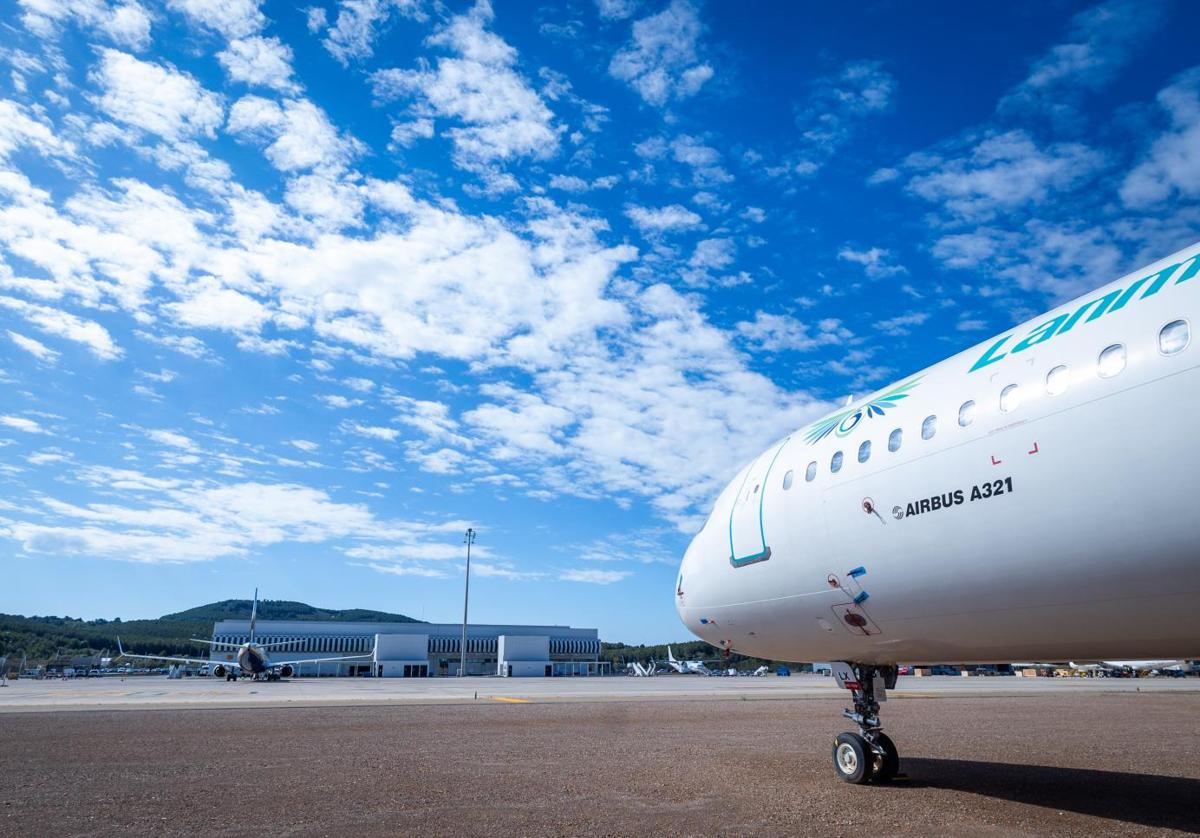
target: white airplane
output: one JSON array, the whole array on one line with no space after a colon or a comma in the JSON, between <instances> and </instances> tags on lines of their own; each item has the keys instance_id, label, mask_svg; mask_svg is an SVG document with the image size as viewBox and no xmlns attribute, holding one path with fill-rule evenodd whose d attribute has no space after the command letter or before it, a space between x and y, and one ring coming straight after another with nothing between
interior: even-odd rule
<instances>
[{"instance_id":1,"label":"white airplane","mask_svg":"<svg viewBox=\"0 0 1200 838\"><path fill-rule=\"evenodd\" d=\"M193 642L205 643L214 648L237 650L229 661L213 663L208 659L144 655L125 653L118 636L119 657L170 662L191 665L208 666L212 664L211 672L214 677L224 677L228 681L236 681L239 676L251 677L255 680L277 681L294 675L298 664L343 661L356 659L371 658L371 654L335 657L272 661L266 650L276 646L287 645L290 641L268 644L256 643L255 638L257 607L257 589L255 589L247 643L237 644L192 638Z\"/></svg>"},{"instance_id":2,"label":"white airplane","mask_svg":"<svg viewBox=\"0 0 1200 838\"><path fill-rule=\"evenodd\" d=\"M698 661L694 660L680 661L674 658L671 647L668 644L668 665L676 672L682 674L696 674L711 675L715 673L706 666L707 663L713 663L718 661Z\"/></svg>"},{"instance_id":3,"label":"white airplane","mask_svg":"<svg viewBox=\"0 0 1200 838\"><path fill-rule=\"evenodd\" d=\"M1190 333L1200 322L1200 244L1196 244L881 390L776 442L734 476L683 557L674 600L686 627L711 644L766 659L831 661L839 684L851 690L854 710L844 712L860 730L839 735L832 750L837 774L848 782L888 781L899 769L898 749L880 729L879 705L895 682L898 663L1200 658L1200 520L1194 494L1200 457L1195 411L1200 403L1200 347Z\"/></svg>"}]
</instances>

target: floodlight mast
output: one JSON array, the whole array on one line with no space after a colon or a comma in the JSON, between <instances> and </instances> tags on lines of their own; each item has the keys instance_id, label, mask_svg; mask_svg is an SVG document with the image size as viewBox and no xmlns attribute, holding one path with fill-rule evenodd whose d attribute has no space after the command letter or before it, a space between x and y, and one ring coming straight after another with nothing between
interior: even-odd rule
<instances>
[{"instance_id":1,"label":"floodlight mast","mask_svg":"<svg viewBox=\"0 0 1200 838\"><path fill-rule=\"evenodd\" d=\"M467 556L464 595L464 609L462 635L460 649L460 665L458 674L461 678L466 675L466 660L469 590L470 561L471 551L471 545L475 542L476 532L473 528L468 528L464 536L464 542L467 546Z\"/></svg>"}]
</instances>

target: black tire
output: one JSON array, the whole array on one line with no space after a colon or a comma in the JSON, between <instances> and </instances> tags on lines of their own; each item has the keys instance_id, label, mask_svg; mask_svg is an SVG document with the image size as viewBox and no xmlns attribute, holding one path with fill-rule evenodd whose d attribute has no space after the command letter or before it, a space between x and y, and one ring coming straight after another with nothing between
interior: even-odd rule
<instances>
[{"instance_id":1,"label":"black tire","mask_svg":"<svg viewBox=\"0 0 1200 838\"><path fill-rule=\"evenodd\" d=\"M886 734L878 733L876 737L876 743L885 752L881 755L876 752L873 764L873 783L887 783L896 777L899 771L899 757L898 750L893 742Z\"/></svg>"},{"instance_id":2,"label":"black tire","mask_svg":"<svg viewBox=\"0 0 1200 838\"><path fill-rule=\"evenodd\" d=\"M846 732L838 735L833 744L832 754L835 772L840 779L850 784L864 784L871 781L875 759L875 755L861 736L856 733Z\"/></svg>"}]
</instances>

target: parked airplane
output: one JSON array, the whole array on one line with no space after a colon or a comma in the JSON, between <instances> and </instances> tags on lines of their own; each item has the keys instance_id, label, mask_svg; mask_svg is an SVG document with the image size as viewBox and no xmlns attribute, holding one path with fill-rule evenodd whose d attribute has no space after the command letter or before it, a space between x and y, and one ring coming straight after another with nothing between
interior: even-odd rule
<instances>
[{"instance_id":1,"label":"parked airplane","mask_svg":"<svg viewBox=\"0 0 1200 838\"><path fill-rule=\"evenodd\" d=\"M219 648L236 650L233 660L213 663L209 660L192 658L130 654L124 652L118 635L117 639L119 656L135 659L153 660L200 666L211 666L212 676L223 677L228 681L236 681L240 676L251 677L255 680L275 681L293 676L299 663L331 662L372 658L370 654L350 656L274 661L270 660L267 650L276 646L285 645L290 641L268 644L256 643L255 636L257 609L257 589L255 589L247 643L237 644L192 638L193 642L206 643L215 650Z\"/></svg>"},{"instance_id":2,"label":"parked airplane","mask_svg":"<svg viewBox=\"0 0 1200 838\"><path fill-rule=\"evenodd\" d=\"M720 661L697 661L693 660L681 661L674 658L671 647L668 644L668 665L676 672L683 674L694 674L713 675L713 671L707 668L706 664Z\"/></svg>"},{"instance_id":3,"label":"parked airplane","mask_svg":"<svg viewBox=\"0 0 1200 838\"><path fill-rule=\"evenodd\" d=\"M831 661L840 686L850 689L854 708L843 713L860 731L838 735L832 749L837 774L848 782L888 781L899 770L898 750L880 728L879 705L895 682L897 664L1200 657L1200 523L1194 496L1200 437L1195 431L1195 406L1200 403L1200 350L1190 335L1200 316L1200 244L1196 244L854 403L776 442L734 476L683 557L676 589L677 611L692 632L714 645L767 659Z\"/></svg>"}]
</instances>

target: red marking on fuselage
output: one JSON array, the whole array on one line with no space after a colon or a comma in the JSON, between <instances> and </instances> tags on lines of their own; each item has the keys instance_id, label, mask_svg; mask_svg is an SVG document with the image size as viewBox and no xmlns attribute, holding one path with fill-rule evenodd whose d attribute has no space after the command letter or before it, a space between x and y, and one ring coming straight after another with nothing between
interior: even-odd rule
<instances>
[{"instance_id":1,"label":"red marking on fuselage","mask_svg":"<svg viewBox=\"0 0 1200 838\"><path fill-rule=\"evenodd\" d=\"M1035 441L1033 448L1027 453L1031 455L1039 453L1039 447L1037 442Z\"/></svg>"},{"instance_id":2,"label":"red marking on fuselage","mask_svg":"<svg viewBox=\"0 0 1200 838\"><path fill-rule=\"evenodd\" d=\"M1001 464L1001 460L996 459L994 455L991 455L991 462L993 465L997 465Z\"/></svg>"}]
</instances>

